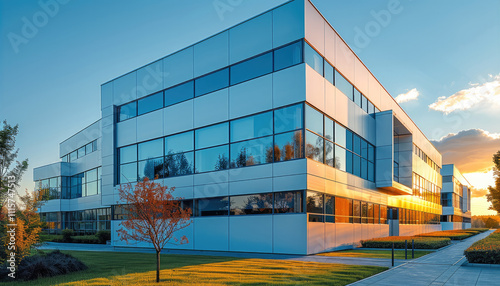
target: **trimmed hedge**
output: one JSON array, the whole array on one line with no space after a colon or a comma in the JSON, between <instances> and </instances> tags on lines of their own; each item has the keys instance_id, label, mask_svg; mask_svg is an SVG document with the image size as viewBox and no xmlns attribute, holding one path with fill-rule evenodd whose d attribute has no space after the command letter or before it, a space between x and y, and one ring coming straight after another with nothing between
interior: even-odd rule
<instances>
[{"instance_id":1,"label":"trimmed hedge","mask_svg":"<svg viewBox=\"0 0 500 286\"><path fill-rule=\"evenodd\" d=\"M405 249L405 240L409 241L408 242L408 248L412 248L412 238L415 244L415 249L437 249L448 245L451 243L449 238L435 237L423 237L401 236L389 236L391 237L378 238L367 240L361 240L362 247L369 248L392 248L392 244L394 241L394 247L397 249Z\"/></svg>"},{"instance_id":2,"label":"trimmed hedge","mask_svg":"<svg viewBox=\"0 0 500 286\"><path fill-rule=\"evenodd\" d=\"M452 240L462 240L478 234L480 232L475 231L465 230L451 230L447 231L439 231L427 233L419 234L415 236L422 237L443 237L448 238Z\"/></svg>"},{"instance_id":3,"label":"trimmed hedge","mask_svg":"<svg viewBox=\"0 0 500 286\"><path fill-rule=\"evenodd\" d=\"M76 236L72 237L72 242L77 243L97 244L99 244L100 243L99 238L95 235L85 235L83 236Z\"/></svg>"},{"instance_id":4,"label":"trimmed hedge","mask_svg":"<svg viewBox=\"0 0 500 286\"><path fill-rule=\"evenodd\" d=\"M497 230L491 234L487 237L472 244L469 248L464 251L464 254L469 262L472 263L496 264L500 264L500 230Z\"/></svg>"}]
</instances>

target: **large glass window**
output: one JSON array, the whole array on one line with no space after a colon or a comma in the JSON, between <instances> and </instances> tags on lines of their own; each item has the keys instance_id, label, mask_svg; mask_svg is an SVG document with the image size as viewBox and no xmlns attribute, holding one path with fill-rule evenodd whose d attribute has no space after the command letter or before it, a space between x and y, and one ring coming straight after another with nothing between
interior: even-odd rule
<instances>
[{"instance_id":1,"label":"large glass window","mask_svg":"<svg viewBox=\"0 0 500 286\"><path fill-rule=\"evenodd\" d=\"M313 48L306 43L305 42L304 60L309 66L315 70L322 76L323 76L323 59L320 54L316 52Z\"/></svg>"},{"instance_id":2,"label":"large glass window","mask_svg":"<svg viewBox=\"0 0 500 286\"><path fill-rule=\"evenodd\" d=\"M308 105L306 105L306 128L316 133L321 136L323 136L323 130L324 126L323 115L322 113L313 108Z\"/></svg>"},{"instance_id":3,"label":"large glass window","mask_svg":"<svg viewBox=\"0 0 500 286\"><path fill-rule=\"evenodd\" d=\"M255 138L274 134L273 133L273 116L272 112L268 112L246 117L232 121L231 122L231 142Z\"/></svg>"},{"instance_id":4,"label":"large glass window","mask_svg":"<svg viewBox=\"0 0 500 286\"><path fill-rule=\"evenodd\" d=\"M336 69L335 72L335 86L345 95L352 101L354 101L354 94L353 96L354 89L351 83L349 83Z\"/></svg>"},{"instance_id":5,"label":"large glass window","mask_svg":"<svg viewBox=\"0 0 500 286\"><path fill-rule=\"evenodd\" d=\"M82 147L77 150L78 154L78 158L80 158L84 156L85 156L86 152L85 154L85 147L86 146Z\"/></svg>"},{"instance_id":6,"label":"large glass window","mask_svg":"<svg viewBox=\"0 0 500 286\"><path fill-rule=\"evenodd\" d=\"M165 156L164 165L164 172L165 172L164 176L167 177L177 176L184 175L192 174L194 171L194 152L184 152L182 153L176 153L178 154L169 153Z\"/></svg>"},{"instance_id":7,"label":"large glass window","mask_svg":"<svg viewBox=\"0 0 500 286\"><path fill-rule=\"evenodd\" d=\"M118 111L119 117L119 121L121 121L137 116L137 104L135 100L134 102L133 102L120 106Z\"/></svg>"},{"instance_id":8,"label":"large glass window","mask_svg":"<svg viewBox=\"0 0 500 286\"><path fill-rule=\"evenodd\" d=\"M361 222L364 223L368 223L368 203L366 202L361 202L361 215L362 219Z\"/></svg>"},{"instance_id":9,"label":"large glass window","mask_svg":"<svg viewBox=\"0 0 500 286\"><path fill-rule=\"evenodd\" d=\"M302 213L302 191L294 191L292 192L278 192L274 193L275 198L274 207L274 213Z\"/></svg>"},{"instance_id":10,"label":"large glass window","mask_svg":"<svg viewBox=\"0 0 500 286\"><path fill-rule=\"evenodd\" d=\"M338 223L352 223L353 209L353 203L351 199L347 199L338 197L335 197L335 221Z\"/></svg>"},{"instance_id":11,"label":"large glass window","mask_svg":"<svg viewBox=\"0 0 500 286\"><path fill-rule=\"evenodd\" d=\"M324 75L325 79L327 79L330 83L334 85L334 69L326 60L324 63Z\"/></svg>"},{"instance_id":12,"label":"large glass window","mask_svg":"<svg viewBox=\"0 0 500 286\"><path fill-rule=\"evenodd\" d=\"M195 96L197 97L209 93L225 88L229 86L229 67L224 69L220 70L204 76L195 80Z\"/></svg>"},{"instance_id":13,"label":"large glass window","mask_svg":"<svg viewBox=\"0 0 500 286\"><path fill-rule=\"evenodd\" d=\"M138 144L138 148L139 160L143 160L153 158L162 157L163 155L163 139L157 139Z\"/></svg>"},{"instance_id":14,"label":"large glass window","mask_svg":"<svg viewBox=\"0 0 500 286\"><path fill-rule=\"evenodd\" d=\"M231 168L235 168L240 167L256 165L273 162L273 137L271 136L231 144Z\"/></svg>"},{"instance_id":15,"label":"large glass window","mask_svg":"<svg viewBox=\"0 0 500 286\"><path fill-rule=\"evenodd\" d=\"M338 124L339 123L335 123L335 143L343 147L346 147L346 130L343 126Z\"/></svg>"},{"instance_id":16,"label":"large glass window","mask_svg":"<svg viewBox=\"0 0 500 286\"><path fill-rule=\"evenodd\" d=\"M150 180L153 180L157 178L164 178L167 172L165 171L163 162L163 158L157 158L153 159L149 159L141 161L138 164L138 177L140 181L144 180L146 177Z\"/></svg>"},{"instance_id":17,"label":"large glass window","mask_svg":"<svg viewBox=\"0 0 500 286\"><path fill-rule=\"evenodd\" d=\"M268 53L261 55L234 65L230 67L230 72L231 86L254 78L273 72L273 59L272 52L268 52Z\"/></svg>"},{"instance_id":18,"label":"large glass window","mask_svg":"<svg viewBox=\"0 0 500 286\"><path fill-rule=\"evenodd\" d=\"M275 133L280 133L294 130L299 129L303 127L303 115L302 117L303 111L303 105L301 104L291 106L275 110L274 113L274 125Z\"/></svg>"},{"instance_id":19,"label":"large glass window","mask_svg":"<svg viewBox=\"0 0 500 286\"><path fill-rule=\"evenodd\" d=\"M359 156L354 154L352 155L353 165L353 170L352 174L356 176L361 177L361 160Z\"/></svg>"},{"instance_id":20,"label":"large glass window","mask_svg":"<svg viewBox=\"0 0 500 286\"><path fill-rule=\"evenodd\" d=\"M140 115L159 109L163 108L163 91L162 91L146 97L139 99L137 105L138 115Z\"/></svg>"},{"instance_id":21,"label":"large glass window","mask_svg":"<svg viewBox=\"0 0 500 286\"><path fill-rule=\"evenodd\" d=\"M223 170L229 168L229 146L227 145L222 146L201 150L195 152L195 161L196 163L195 170L197 173L201 173L205 172Z\"/></svg>"},{"instance_id":22,"label":"large glass window","mask_svg":"<svg viewBox=\"0 0 500 286\"><path fill-rule=\"evenodd\" d=\"M93 142L89 143L86 145L85 146L85 153L88 154L92 152L93 152L92 143Z\"/></svg>"},{"instance_id":23,"label":"large glass window","mask_svg":"<svg viewBox=\"0 0 500 286\"><path fill-rule=\"evenodd\" d=\"M131 163L120 165L120 173L119 182L122 183L136 182L138 173L137 170L137 163L135 162Z\"/></svg>"},{"instance_id":24,"label":"large glass window","mask_svg":"<svg viewBox=\"0 0 500 286\"><path fill-rule=\"evenodd\" d=\"M264 194L260 194L237 196L231 196L230 201L230 214L233 215L258 214L271 214L273 207L273 193L266 193Z\"/></svg>"},{"instance_id":25,"label":"large glass window","mask_svg":"<svg viewBox=\"0 0 500 286\"><path fill-rule=\"evenodd\" d=\"M353 223L360 223L361 221L361 202L359 201L353 200Z\"/></svg>"},{"instance_id":26,"label":"large glass window","mask_svg":"<svg viewBox=\"0 0 500 286\"><path fill-rule=\"evenodd\" d=\"M120 164L122 164L137 161L137 145L130 145L132 146L123 147L119 149L120 160Z\"/></svg>"},{"instance_id":27,"label":"large glass window","mask_svg":"<svg viewBox=\"0 0 500 286\"><path fill-rule=\"evenodd\" d=\"M362 96L362 107L365 112L368 113L368 102L367 98L363 95Z\"/></svg>"},{"instance_id":28,"label":"large glass window","mask_svg":"<svg viewBox=\"0 0 500 286\"><path fill-rule=\"evenodd\" d=\"M335 144L327 140L325 140L325 149L324 147L325 153L325 164L326 164L332 167L335 167Z\"/></svg>"},{"instance_id":29,"label":"large glass window","mask_svg":"<svg viewBox=\"0 0 500 286\"><path fill-rule=\"evenodd\" d=\"M354 100L355 104L357 104L361 109L362 105L362 97L363 97L361 93L355 88L354 89Z\"/></svg>"},{"instance_id":30,"label":"large glass window","mask_svg":"<svg viewBox=\"0 0 500 286\"><path fill-rule=\"evenodd\" d=\"M218 124L195 130L195 143L196 149L198 149L224 144L229 142L229 123L225 122L225 123Z\"/></svg>"},{"instance_id":31,"label":"large glass window","mask_svg":"<svg viewBox=\"0 0 500 286\"><path fill-rule=\"evenodd\" d=\"M346 171L346 150L339 146L335 146L335 168L336 168L342 171Z\"/></svg>"},{"instance_id":32,"label":"large glass window","mask_svg":"<svg viewBox=\"0 0 500 286\"><path fill-rule=\"evenodd\" d=\"M228 197L217 197L219 198L214 198L196 199L196 216L213 216L228 215L229 206L229 202Z\"/></svg>"},{"instance_id":33,"label":"large glass window","mask_svg":"<svg viewBox=\"0 0 500 286\"><path fill-rule=\"evenodd\" d=\"M174 154L193 150L194 148L193 131L190 131L182 133L166 137L165 138L165 154Z\"/></svg>"},{"instance_id":34,"label":"large glass window","mask_svg":"<svg viewBox=\"0 0 500 286\"><path fill-rule=\"evenodd\" d=\"M275 162L280 161L285 161L299 158L303 158L303 138L302 131L293 131L295 132L290 132L277 135L274 136L275 143L274 150L274 158Z\"/></svg>"},{"instance_id":35,"label":"large glass window","mask_svg":"<svg viewBox=\"0 0 500 286\"><path fill-rule=\"evenodd\" d=\"M164 98L165 106L169 106L186 100L190 99L194 97L194 83L193 81L189 81L189 82L175 86L164 91Z\"/></svg>"},{"instance_id":36,"label":"large glass window","mask_svg":"<svg viewBox=\"0 0 500 286\"><path fill-rule=\"evenodd\" d=\"M302 42L297 42L278 49L274 50L274 70L276 71L298 64L302 62Z\"/></svg>"},{"instance_id":37,"label":"large glass window","mask_svg":"<svg viewBox=\"0 0 500 286\"><path fill-rule=\"evenodd\" d=\"M333 142L334 142L334 121L329 118L325 116L325 120L324 124L325 124L324 128L325 138Z\"/></svg>"},{"instance_id":38,"label":"large glass window","mask_svg":"<svg viewBox=\"0 0 500 286\"><path fill-rule=\"evenodd\" d=\"M380 205L380 223L382 224L386 224L387 222L387 206L383 205Z\"/></svg>"},{"instance_id":39,"label":"large glass window","mask_svg":"<svg viewBox=\"0 0 500 286\"><path fill-rule=\"evenodd\" d=\"M324 143L324 139L321 137L314 134L307 130L306 135L305 154L307 158L323 163L324 147L323 148Z\"/></svg>"},{"instance_id":40,"label":"large glass window","mask_svg":"<svg viewBox=\"0 0 500 286\"><path fill-rule=\"evenodd\" d=\"M324 210L324 198L323 194L316 192L311 191L307 191L307 196L306 200L307 212L310 213L316 213L323 214Z\"/></svg>"}]
</instances>

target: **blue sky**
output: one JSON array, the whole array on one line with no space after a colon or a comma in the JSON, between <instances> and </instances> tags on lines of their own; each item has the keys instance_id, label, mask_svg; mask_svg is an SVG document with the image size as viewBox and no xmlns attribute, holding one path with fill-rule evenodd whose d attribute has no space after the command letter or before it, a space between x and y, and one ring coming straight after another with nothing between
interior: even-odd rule
<instances>
[{"instance_id":1,"label":"blue sky","mask_svg":"<svg viewBox=\"0 0 500 286\"><path fill-rule=\"evenodd\" d=\"M52 163L58 160L58 143L100 118L100 84L234 25L286 1L251 0L193 0L189 1L153 0L144 1L114 0L103 1L91 0L54 0L30 1L0 0L0 119L21 125L17 143L20 158L29 158L31 167ZM500 149L500 111L500 104L498 86L500 71L500 0L473 1L455 0L430 1L392 0L364 0L352 1L312 0L316 6L390 93L394 96L416 89L419 98L400 104L430 139L438 140L450 133L449 141L456 139L453 134L485 139L492 148ZM478 175L478 182L484 182L485 166L492 154L479 155L483 163L466 171ZM23 188L33 188L31 168L22 180ZM39 23L36 31L27 29L25 21ZM359 45L360 31L370 35L363 45ZM387 12L390 5L396 5L398 13ZM28 36L12 44L13 37L24 35ZM440 98L444 100L433 109L428 108ZM471 129L480 129L480 132L459 133ZM43 17L44 7L49 9L50 15ZM378 17L390 13L390 19ZM216 6L227 8L218 11Z\"/></svg>"}]
</instances>

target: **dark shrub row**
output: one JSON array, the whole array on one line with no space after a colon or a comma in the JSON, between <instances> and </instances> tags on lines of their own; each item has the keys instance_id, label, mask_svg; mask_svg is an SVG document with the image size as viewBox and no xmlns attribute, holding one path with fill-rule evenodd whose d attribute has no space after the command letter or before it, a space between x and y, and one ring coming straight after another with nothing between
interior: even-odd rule
<instances>
[{"instance_id":1,"label":"dark shrub row","mask_svg":"<svg viewBox=\"0 0 500 286\"><path fill-rule=\"evenodd\" d=\"M106 240L107 241L111 239L111 235L110 231L102 230L103 231L98 231L96 235L92 235L74 236L74 231L70 229L66 229L62 231L62 235L42 235L42 241L58 242L75 243L101 244L106 244Z\"/></svg>"},{"instance_id":2,"label":"dark shrub row","mask_svg":"<svg viewBox=\"0 0 500 286\"><path fill-rule=\"evenodd\" d=\"M374 239L366 240L361 241L362 247L369 248L392 248L392 244L394 243L394 247L398 249L405 249L405 240L409 241L408 242L408 248L412 248L412 238L415 244L415 249L437 249L446 246L450 244L450 238L434 237L422 237L400 236L393 236L389 237L379 238Z\"/></svg>"},{"instance_id":3,"label":"dark shrub row","mask_svg":"<svg viewBox=\"0 0 500 286\"><path fill-rule=\"evenodd\" d=\"M487 237L472 244L469 248L464 251L465 256L470 263L500 264L500 230L496 230L495 232L491 234Z\"/></svg>"}]
</instances>

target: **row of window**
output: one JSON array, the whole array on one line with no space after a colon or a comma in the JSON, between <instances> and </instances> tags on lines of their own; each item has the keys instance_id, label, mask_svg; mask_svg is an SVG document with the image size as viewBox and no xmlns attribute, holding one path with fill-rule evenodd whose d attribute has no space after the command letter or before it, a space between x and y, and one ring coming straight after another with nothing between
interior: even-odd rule
<instances>
[{"instance_id":1,"label":"row of window","mask_svg":"<svg viewBox=\"0 0 500 286\"><path fill-rule=\"evenodd\" d=\"M334 196L312 191L307 191L306 200L306 210L309 215L309 222L343 223L355 223L378 224L387 224L387 206Z\"/></svg>"},{"instance_id":2,"label":"row of window","mask_svg":"<svg viewBox=\"0 0 500 286\"><path fill-rule=\"evenodd\" d=\"M400 209L399 212L400 212L399 221L400 224L439 224L440 222L440 215L413 210L405 209Z\"/></svg>"},{"instance_id":3,"label":"row of window","mask_svg":"<svg viewBox=\"0 0 500 286\"><path fill-rule=\"evenodd\" d=\"M464 217L456 215L442 215L441 218L441 222L456 222L471 223L471 218Z\"/></svg>"},{"instance_id":4,"label":"row of window","mask_svg":"<svg viewBox=\"0 0 500 286\"><path fill-rule=\"evenodd\" d=\"M441 169L438 164L436 164L433 160L428 157L426 153L421 150L418 146L414 144L413 146L413 150L416 156L417 156L420 158L425 162L432 168L437 172L440 174Z\"/></svg>"},{"instance_id":5,"label":"row of window","mask_svg":"<svg viewBox=\"0 0 500 286\"><path fill-rule=\"evenodd\" d=\"M440 203L441 188L435 184L425 179L421 176L413 172L413 196L418 197L422 199L436 204Z\"/></svg>"},{"instance_id":6,"label":"row of window","mask_svg":"<svg viewBox=\"0 0 500 286\"><path fill-rule=\"evenodd\" d=\"M300 191L289 191L287 192L265 193L247 195L231 196L226 196L210 198L206 198L191 200L183 200L181 206L182 208L195 210L192 212L194 217L213 216L244 215L263 214L303 213L302 197L304 192ZM119 220L126 219L128 212L127 207L122 205L114 205L113 220Z\"/></svg>"},{"instance_id":7,"label":"row of window","mask_svg":"<svg viewBox=\"0 0 500 286\"><path fill-rule=\"evenodd\" d=\"M40 213L40 217L47 225L46 231L50 233L58 233L63 229L73 229L75 233L80 235L87 234L94 234L98 231L103 230L111 230L110 220L111 222L111 207L107 208L103 208L64 212L52 212Z\"/></svg>"},{"instance_id":8,"label":"row of window","mask_svg":"<svg viewBox=\"0 0 500 286\"><path fill-rule=\"evenodd\" d=\"M101 193L101 174L102 176L101 166L75 175L67 178L68 182L68 188L63 188L62 199L71 199L89 196L96 195Z\"/></svg>"},{"instance_id":9,"label":"row of window","mask_svg":"<svg viewBox=\"0 0 500 286\"><path fill-rule=\"evenodd\" d=\"M375 181L375 147L360 136L347 129L322 113L306 104L305 113L306 130L305 153L306 157L360 177L367 180Z\"/></svg>"},{"instance_id":10,"label":"row of window","mask_svg":"<svg viewBox=\"0 0 500 286\"><path fill-rule=\"evenodd\" d=\"M187 100L213 92L234 85L277 71L299 64L303 62L302 51L303 41L298 41L293 43L267 52L200 77L183 83L121 106L118 109L118 121L122 121L131 118Z\"/></svg>"},{"instance_id":11,"label":"row of window","mask_svg":"<svg viewBox=\"0 0 500 286\"><path fill-rule=\"evenodd\" d=\"M43 200L60 199L61 197L61 188L62 190L61 181L61 177L54 177L52 178L45 179L43 180L39 180L35 182L35 192L37 192L40 199Z\"/></svg>"},{"instance_id":12,"label":"row of window","mask_svg":"<svg viewBox=\"0 0 500 286\"><path fill-rule=\"evenodd\" d=\"M368 114L373 115L377 112L380 112L361 92L338 72L339 71L308 44L305 42L304 55L304 62L307 64L340 90L346 96Z\"/></svg>"},{"instance_id":13,"label":"row of window","mask_svg":"<svg viewBox=\"0 0 500 286\"><path fill-rule=\"evenodd\" d=\"M65 155L66 156L61 157L62 162L72 162L80 158L97 150L97 139L85 145L70 153Z\"/></svg>"}]
</instances>

